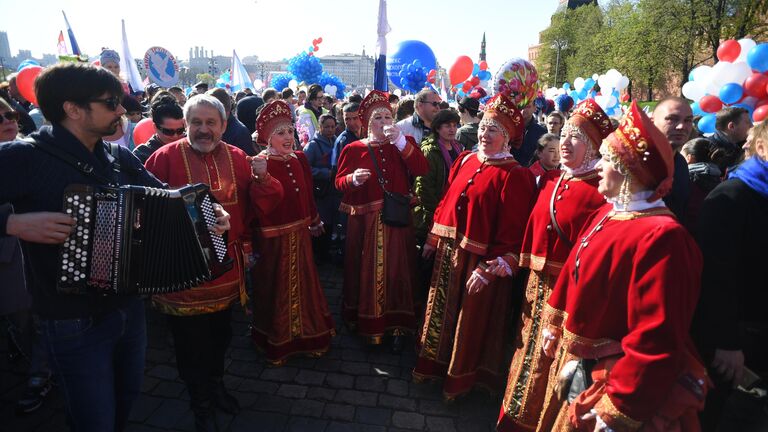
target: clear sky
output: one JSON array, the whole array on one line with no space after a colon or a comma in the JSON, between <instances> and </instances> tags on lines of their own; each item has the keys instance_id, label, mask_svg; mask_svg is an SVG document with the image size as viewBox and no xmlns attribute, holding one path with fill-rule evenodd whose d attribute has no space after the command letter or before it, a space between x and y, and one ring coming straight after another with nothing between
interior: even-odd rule
<instances>
[{"instance_id":1,"label":"clear sky","mask_svg":"<svg viewBox=\"0 0 768 432\"><path fill-rule=\"evenodd\" d=\"M0 16L0 30L8 33L12 56L20 49L29 49L36 58L45 53L55 53L59 30L66 30L61 11L65 11L82 51L92 56L98 55L102 47L118 48L121 41L120 19L125 19L129 44L133 57L141 57L150 46L163 46L180 59L187 59L190 46L202 46L218 55L230 55L234 48L240 57L256 55L265 60L278 60L288 58L310 47L314 38L324 37L317 56L352 52L373 54L375 49L378 0L228 0L210 1L170 0L136 1L20 0L8 5ZM527 47L538 42L538 33L548 26L550 17L557 7L558 0L388 0L388 15L391 31L388 35L390 52L398 41L412 39L421 40L431 47L441 65L449 67L458 55L467 55L477 62L483 31L487 34L487 59L492 73L507 59L527 56Z\"/></svg>"}]
</instances>

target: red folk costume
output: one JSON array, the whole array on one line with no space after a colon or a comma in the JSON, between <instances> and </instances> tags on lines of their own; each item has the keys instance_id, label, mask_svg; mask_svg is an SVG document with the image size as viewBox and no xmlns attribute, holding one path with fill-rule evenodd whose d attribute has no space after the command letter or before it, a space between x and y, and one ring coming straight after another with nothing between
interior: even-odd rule
<instances>
[{"instance_id":1,"label":"red folk costume","mask_svg":"<svg viewBox=\"0 0 768 432\"><path fill-rule=\"evenodd\" d=\"M613 198L595 214L566 262L545 311L545 321L553 335L562 332L562 347L573 357L596 361L591 373L594 383L562 408L553 430L594 431L596 422L615 431L695 431L699 429L696 411L702 408L708 380L689 337L689 328L698 296L702 258L694 241L659 198L671 188L673 152L666 138L633 103L617 130L604 143L601 151L625 178L619 198ZM631 181L637 181L650 190L630 194L627 189ZM568 364L560 374L567 375Z\"/></svg>"},{"instance_id":2,"label":"red folk costume","mask_svg":"<svg viewBox=\"0 0 768 432\"><path fill-rule=\"evenodd\" d=\"M237 299L245 301L243 274L243 254L250 253L251 247L249 226L254 214L265 214L272 210L282 199L284 189L276 179L254 179L246 154L241 150L222 141L210 153L202 153L194 150L186 138L165 146L151 155L144 166L158 178L173 187L179 187L192 183L203 183L209 185L212 193L230 215L230 229L228 233L228 252L235 262L231 270L214 280L189 290L153 296L153 305L165 313L173 315L195 315L220 311L226 309Z\"/></svg>"},{"instance_id":3,"label":"red folk costume","mask_svg":"<svg viewBox=\"0 0 768 432\"><path fill-rule=\"evenodd\" d=\"M383 224L380 217L383 201L383 192L367 144L371 146L378 165L384 177L384 187L390 192L405 194L410 192L410 176L424 175L428 169L428 162L411 137L405 137L404 147L400 150L397 146L388 142L372 142L369 138L347 144L340 155L335 185L343 194L340 210L348 215L344 270L342 316L346 323L356 324L360 335L370 338L370 342L379 343L386 332L413 332L416 325L413 297L416 280L415 272L416 260L415 241L412 226L400 228ZM371 118L376 111L387 109L391 111L387 93L372 90L361 103L360 110L363 128L360 136L365 136ZM354 185L353 174L357 168L369 169L371 177L361 185Z\"/></svg>"},{"instance_id":4,"label":"red folk costume","mask_svg":"<svg viewBox=\"0 0 768 432\"><path fill-rule=\"evenodd\" d=\"M435 259L424 323L420 336L417 363L412 375L416 381L445 378L443 385L444 397L451 399L479 385L494 391L500 391L506 366L503 361L507 318L510 311L511 278L496 278L482 269L486 260L501 258L515 272L518 268L518 253L522 244L525 227L536 193L535 178L528 169L520 166L507 151L494 157L464 151L455 161L449 175L447 190L435 212L433 226L426 243L436 248ZM507 97L498 94L489 104L482 122L494 122L505 130L507 139L514 140L522 135L524 124L521 113ZM489 283L478 293L467 295L466 283L474 272L479 272Z\"/></svg>"},{"instance_id":5,"label":"red folk costume","mask_svg":"<svg viewBox=\"0 0 768 432\"><path fill-rule=\"evenodd\" d=\"M252 333L252 338L256 346L265 352L266 359L271 363L280 364L291 355L304 353L317 356L329 350L331 337L335 334L334 326L314 263L309 227L321 224L312 193L313 185L309 164L303 151L281 156L269 148L258 156L268 158L268 174L284 185L285 197L271 213L257 217L258 224L257 249L261 254L255 266L252 278L255 296ZM290 107L284 101L276 101L266 105L255 122L259 136L266 142L277 129L292 126Z\"/></svg>"},{"instance_id":6,"label":"red folk costume","mask_svg":"<svg viewBox=\"0 0 768 432\"><path fill-rule=\"evenodd\" d=\"M552 358L543 355L541 347L542 335L541 313L551 293L555 282L572 247L590 215L605 203L605 199L597 190L599 178L593 166L599 158L599 145L613 130L610 119L592 99L588 99L577 106L568 122L568 127L575 128L588 147L581 167L572 170L565 166L562 173L558 170L545 173L539 181L541 189L528 221L520 257L520 267L531 268L526 287L525 300L522 305L522 315L515 345L516 350L511 363L504 399L500 412L497 427L498 431L549 431L554 419L550 413L558 413L559 404L551 411L545 407Z\"/></svg>"}]
</instances>

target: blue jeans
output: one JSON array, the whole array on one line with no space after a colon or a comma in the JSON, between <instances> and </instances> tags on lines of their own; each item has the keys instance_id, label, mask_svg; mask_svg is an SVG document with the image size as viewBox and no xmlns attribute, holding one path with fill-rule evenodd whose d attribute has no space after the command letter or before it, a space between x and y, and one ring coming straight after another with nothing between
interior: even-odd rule
<instances>
[{"instance_id":1,"label":"blue jeans","mask_svg":"<svg viewBox=\"0 0 768 432\"><path fill-rule=\"evenodd\" d=\"M132 404L139 395L143 377L147 339L144 305L140 298L129 301L125 306L96 319L88 318L61 320L44 320L41 325L48 344L51 365L56 375L66 402L69 421L74 431L92 431L97 432L120 431L125 427Z\"/></svg>"}]
</instances>

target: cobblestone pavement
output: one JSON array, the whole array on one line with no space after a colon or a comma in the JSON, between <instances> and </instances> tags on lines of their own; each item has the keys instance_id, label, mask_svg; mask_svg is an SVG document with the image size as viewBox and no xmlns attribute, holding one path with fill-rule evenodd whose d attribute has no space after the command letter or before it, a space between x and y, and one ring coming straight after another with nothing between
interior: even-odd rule
<instances>
[{"instance_id":1,"label":"cobblestone pavement","mask_svg":"<svg viewBox=\"0 0 768 432\"><path fill-rule=\"evenodd\" d=\"M289 360L286 366L279 368L266 368L262 356L255 351L248 336L248 319L239 307L234 314L234 336L228 357L225 384L239 400L243 409L237 417L217 415L222 431L313 431L324 432L417 430L449 432L454 431L492 431L501 398L476 391L450 404L442 402L440 385L434 384L414 384L410 377L416 359L413 350L407 349L400 355L391 355L387 347L366 347L340 324L341 271L330 266L322 266L320 275L339 333L333 340L331 350L321 359L299 358ZM176 370L170 335L161 316L148 308L148 339L147 362L141 395L132 410L128 432L175 431L194 431L193 416L189 408L189 398ZM56 387L48 396L43 407L34 413L21 416L15 415L15 402L24 389L24 362L9 363L5 326L0 333L0 432L42 431L47 432L66 431L63 400Z\"/></svg>"}]
</instances>

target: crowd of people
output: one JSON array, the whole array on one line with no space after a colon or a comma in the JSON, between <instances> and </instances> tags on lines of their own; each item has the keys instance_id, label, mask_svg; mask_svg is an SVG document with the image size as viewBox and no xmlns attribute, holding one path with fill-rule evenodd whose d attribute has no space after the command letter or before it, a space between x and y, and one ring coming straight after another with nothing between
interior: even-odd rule
<instances>
[{"instance_id":1,"label":"crowd of people","mask_svg":"<svg viewBox=\"0 0 768 432\"><path fill-rule=\"evenodd\" d=\"M498 431L603 430L761 430L765 428L768 322L764 315L760 246L768 243L763 225L768 218L768 125L752 125L747 110L725 107L717 115L717 134L704 138L698 133L690 106L684 99L667 96L646 112L633 101L620 119L610 119L594 100L585 100L568 112L539 112L533 103L520 107L502 93L482 101L467 96L452 106L429 88L403 99L377 90L338 101L319 87L236 93L199 83L191 93L151 85L137 93L120 81L115 52L104 50L100 67L64 63L45 69L35 82L37 107L22 99L12 79L0 88L0 265L5 282L0 294L0 314L7 316L14 356L29 358L29 380L17 410L30 413L41 405L55 378L63 392L69 424L74 431L122 430L141 388L146 344L145 302L138 295L67 294L57 290L58 252L76 222L62 211L62 193L68 185L177 187L204 182L218 202L213 232L227 234L227 251L234 264L226 273L192 289L150 296L150 304L164 315L171 333L179 376L187 388L197 431L217 431L216 411L238 414L239 402L224 387L225 355L231 340L231 308L239 302L251 315L251 339L269 366L280 367L295 356L321 357L342 324L369 345L384 345L395 354L415 347L414 382L438 381L447 403L479 388L503 396L497 423ZM318 274L319 263L343 268L341 323L334 323ZM133 130L143 118L151 119L154 134L144 142L135 142Z\"/></svg>"}]
</instances>

